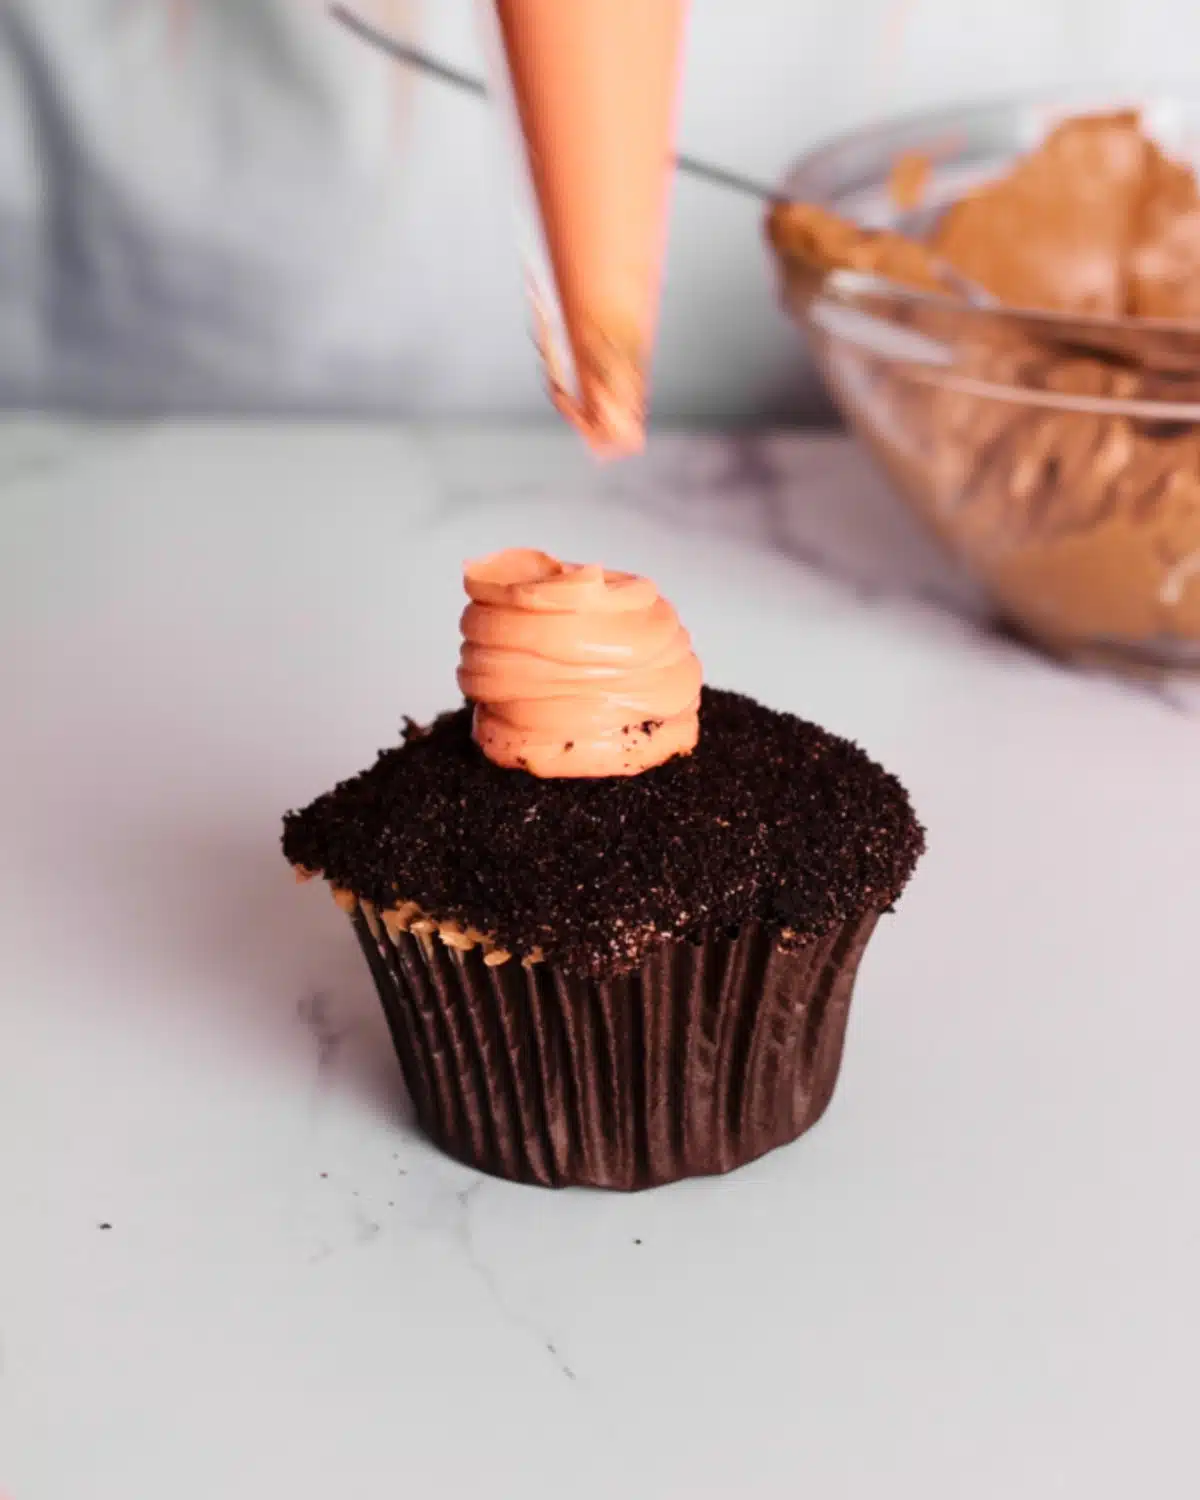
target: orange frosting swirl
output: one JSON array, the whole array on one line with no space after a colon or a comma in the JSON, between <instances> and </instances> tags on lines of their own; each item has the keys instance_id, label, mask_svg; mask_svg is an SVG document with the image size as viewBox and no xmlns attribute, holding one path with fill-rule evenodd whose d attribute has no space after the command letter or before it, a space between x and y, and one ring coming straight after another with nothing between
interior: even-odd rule
<instances>
[{"instance_id":1,"label":"orange frosting swirl","mask_svg":"<svg viewBox=\"0 0 1200 1500\"><path fill-rule=\"evenodd\" d=\"M674 610L648 579L591 565L563 563L543 552L512 548L464 565L464 584L471 601L460 621L464 639L457 678L464 696L474 704L473 737L493 763L545 777L594 777L636 774L696 747L701 668Z\"/></svg>"}]
</instances>

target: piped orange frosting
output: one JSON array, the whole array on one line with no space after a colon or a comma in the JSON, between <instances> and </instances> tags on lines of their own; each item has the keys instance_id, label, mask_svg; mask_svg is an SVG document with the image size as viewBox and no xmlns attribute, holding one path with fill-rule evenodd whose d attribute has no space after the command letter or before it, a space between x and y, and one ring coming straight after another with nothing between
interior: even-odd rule
<instances>
[{"instance_id":1,"label":"piped orange frosting","mask_svg":"<svg viewBox=\"0 0 1200 1500\"><path fill-rule=\"evenodd\" d=\"M647 379L656 319L670 179L676 97L687 0L495 0L499 29L577 379L577 391L571 391L562 353L554 347L549 321L537 307L538 337L555 406L601 451L630 453L643 445Z\"/></svg>"},{"instance_id":2,"label":"piped orange frosting","mask_svg":"<svg viewBox=\"0 0 1200 1500\"><path fill-rule=\"evenodd\" d=\"M474 704L473 737L492 762L543 777L595 777L637 774L696 747L702 670L676 613L650 580L632 574L564 562L534 549L509 549L464 565L464 584L471 601L461 619L463 642L457 680L464 696Z\"/></svg>"}]
</instances>

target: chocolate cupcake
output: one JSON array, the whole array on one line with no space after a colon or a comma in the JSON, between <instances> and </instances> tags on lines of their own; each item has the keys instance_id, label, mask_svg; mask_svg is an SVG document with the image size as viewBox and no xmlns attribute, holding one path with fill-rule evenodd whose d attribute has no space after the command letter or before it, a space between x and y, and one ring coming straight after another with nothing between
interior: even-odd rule
<instances>
[{"instance_id":1,"label":"chocolate cupcake","mask_svg":"<svg viewBox=\"0 0 1200 1500\"><path fill-rule=\"evenodd\" d=\"M283 851L302 877L322 874L351 918L374 977L421 1125L445 1151L488 1173L530 1183L634 1189L732 1169L802 1134L825 1112L838 1075L851 992L860 957L879 916L892 908L923 849L923 833L901 785L849 742L737 694L703 687L687 633L647 579L559 563L540 552L512 551L469 565L460 684L469 702L424 728L408 722L400 746L382 752L374 766L284 819Z\"/></svg>"}]
</instances>

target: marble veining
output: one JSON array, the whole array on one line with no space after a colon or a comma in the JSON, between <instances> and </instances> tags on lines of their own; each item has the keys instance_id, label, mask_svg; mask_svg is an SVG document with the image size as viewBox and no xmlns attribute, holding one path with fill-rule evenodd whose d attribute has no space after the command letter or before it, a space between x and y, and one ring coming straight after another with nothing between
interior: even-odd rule
<instances>
[{"instance_id":1,"label":"marble veining","mask_svg":"<svg viewBox=\"0 0 1200 1500\"><path fill-rule=\"evenodd\" d=\"M496 1268L478 1246L475 1216L488 1180L481 1176L454 1194L462 1212L455 1233L469 1266L486 1287L501 1315L508 1324L532 1338L544 1348L551 1361L567 1380L574 1382L578 1379L575 1371L560 1352L552 1336L536 1322L512 1305L497 1277Z\"/></svg>"}]
</instances>

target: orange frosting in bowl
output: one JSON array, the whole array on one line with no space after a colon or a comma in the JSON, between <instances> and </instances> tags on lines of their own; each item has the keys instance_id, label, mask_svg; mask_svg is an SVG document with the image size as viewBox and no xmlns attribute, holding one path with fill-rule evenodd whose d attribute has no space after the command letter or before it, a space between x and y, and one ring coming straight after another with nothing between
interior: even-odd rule
<instances>
[{"instance_id":1,"label":"orange frosting in bowl","mask_svg":"<svg viewBox=\"0 0 1200 1500\"><path fill-rule=\"evenodd\" d=\"M648 579L591 565L566 564L539 550L511 549L465 564L464 583L471 602L462 615L463 643L457 681L474 706L474 737L489 759L501 766L524 769L540 777L594 777L636 774L695 747L699 734L698 711L702 674L689 637L674 610Z\"/></svg>"}]
</instances>

